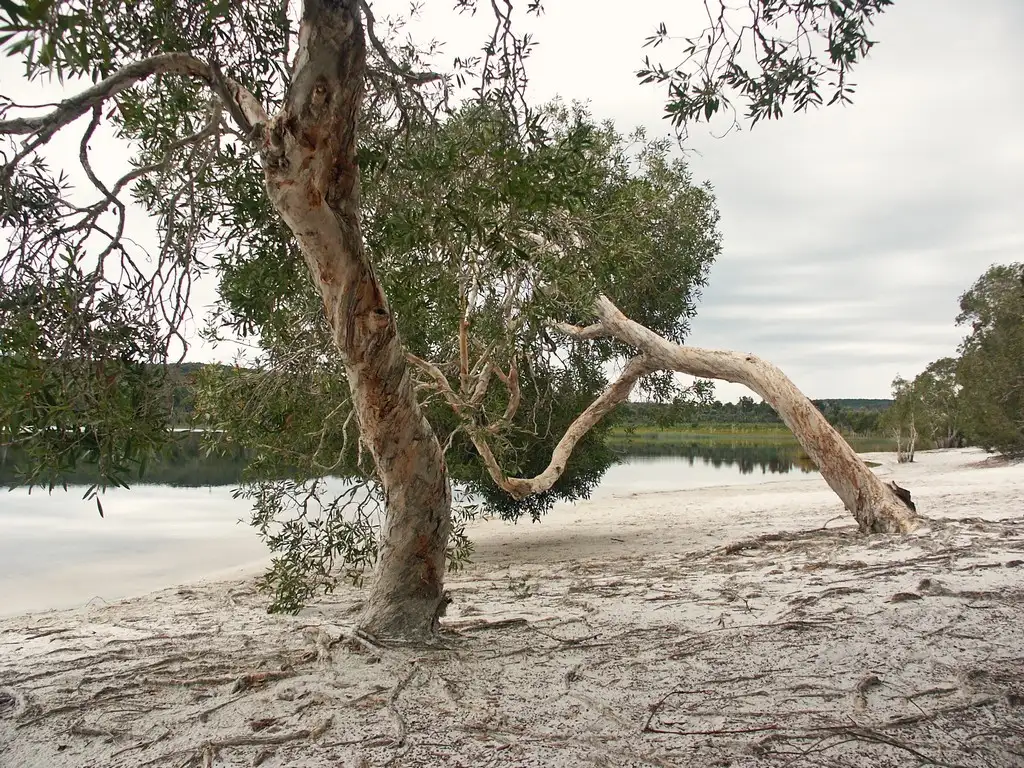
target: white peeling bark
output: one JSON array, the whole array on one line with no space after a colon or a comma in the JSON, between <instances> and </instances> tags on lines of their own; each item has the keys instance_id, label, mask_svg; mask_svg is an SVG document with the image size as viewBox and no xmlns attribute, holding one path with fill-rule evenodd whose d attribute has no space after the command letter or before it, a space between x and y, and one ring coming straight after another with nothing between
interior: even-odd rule
<instances>
[{"instance_id":1,"label":"white peeling bark","mask_svg":"<svg viewBox=\"0 0 1024 768\"><path fill-rule=\"evenodd\" d=\"M603 295L596 303L598 318L608 334L643 351L658 367L699 377L716 379L742 384L759 395L772 406L819 469L823 477L853 515L863 532L908 532L916 526L914 513L864 462L810 401L778 367L753 355L727 351L708 350L675 344L627 317Z\"/></svg>"},{"instance_id":2,"label":"white peeling bark","mask_svg":"<svg viewBox=\"0 0 1024 768\"><path fill-rule=\"evenodd\" d=\"M558 444L546 469L534 478L517 478L505 476L484 438L473 439L497 486L518 498L548 490L561 475L576 443L601 418L628 397L636 381L642 376L656 370L671 370L703 378L717 379L745 385L771 405L819 469L823 477L854 517L863 532L908 532L916 526L914 510L897 495L895 486L883 483L860 458L813 404L778 367L753 355L728 351L708 350L672 343L646 327L627 318L607 297L602 296L594 303L599 322L585 327L555 324L560 331L581 339L613 337L639 350L642 354L632 360L618 379L572 424Z\"/></svg>"},{"instance_id":3,"label":"white peeling bark","mask_svg":"<svg viewBox=\"0 0 1024 768\"><path fill-rule=\"evenodd\" d=\"M365 44L357 0L307 0L304 5L292 83L283 109L264 129L261 149L269 197L296 238L313 279L319 289L336 344L345 365L362 438L370 450L385 492L386 514L374 584L360 626L374 636L422 639L432 635L442 603L446 548L450 527L451 493L442 449L419 407L394 318L364 249L360 224L359 170L356 160L357 117L364 88Z\"/></svg>"}]
</instances>

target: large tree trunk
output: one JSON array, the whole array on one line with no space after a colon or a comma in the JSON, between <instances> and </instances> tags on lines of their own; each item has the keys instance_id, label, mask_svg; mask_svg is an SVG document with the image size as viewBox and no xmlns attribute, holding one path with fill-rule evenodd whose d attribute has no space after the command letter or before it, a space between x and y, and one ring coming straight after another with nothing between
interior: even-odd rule
<instances>
[{"instance_id":1,"label":"large tree trunk","mask_svg":"<svg viewBox=\"0 0 1024 768\"><path fill-rule=\"evenodd\" d=\"M639 378L658 370L672 370L695 376L743 384L758 394L773 407L817 466L825 480L841 499L864 532L908 532L916 526L915 511L909 493L893 484L885 485L867 466L811 402L777 367L754 356L727 351L707 350L672 343L648 328L627 318L610 300L602 296L594 303L599 322L585 328L556 323L559 330L580 339L614 337L641 352L628 363L622 373L568 428L554 450L547 468L532 478L509 477L501 469L486 440L479 433L472 436L488 470L497 485L518 499L548 490L560 477L575 446L583 435L618 404L626 400Z\"/></svg>"},{"instance_id":2,"label":"large tree trunk","mask_svg":"<svg viewBox=\"0 0 1024 768\"><path fill-rule=\"evenodd\" d=\"M442 604L446 546L450 527L451 493L442 449L419 408L393 315L364 250L360 225L359 169L356 160L357 117L364 88L365 40L356 0L307 0L302 18L293 80L282 111L264 129L261 148L268 192L275 207L295 235L313 279L321 293L327 318L346 368L361 436L371 453L384 488L387 508L375 581L361 626L366 631L380 637L426 638L432 633Z\"/></svg>"},{"instance_id":3,"label":"large tree trunk","mask_svg":"<svg viewBox=\"0 0 1024 768\"><path fill-rule=\"evenodd\" d=\"M695 376L743 384L758 394L773 407L817 466L826 481L853 515L863 532L909 532L916 526L915 511L909 492L893 484L885 485L867 466L811 402L777 367L755 356L728 351L706 350L672 343L647 327L629 319L606 297L600 296L594 304L598 322L585 328L559 323L554 326L568 335L581 339L613 337L637 349L640 353L629 362L621 374L568 428L553 451L547 468L532 478L509 477L502 470L485 438L479 432L471 436L492 478L498 486L518 499L550 489L562 474L574 448L583 435L618 404L626 400L638 379L657 370L672 370Z\"/></svg>"},{"instance_id":4,"label":"large tree trunk","mask_svg":"<svg viewBox=\"0 0 1024 768\"><path fill-rule=\"evenodd\" d=\"M622 314L607 298L601 296L596 305L601 324L607 333L641 350L650 362L658 367L704 378L710 378L743 384L758 394L773 407L819 469L823 477L853 515L863 532L908 532L916 526L915 517L908 505L867 466L811 402L778 367L755 356L726 351L706 350L672 343Z\"/></svg>"}]
</instances>

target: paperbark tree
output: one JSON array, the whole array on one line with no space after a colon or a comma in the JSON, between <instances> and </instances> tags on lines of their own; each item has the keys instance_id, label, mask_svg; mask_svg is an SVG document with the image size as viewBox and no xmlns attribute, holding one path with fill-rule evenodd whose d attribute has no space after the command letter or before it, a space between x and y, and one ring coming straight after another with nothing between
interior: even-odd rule
<instances>
[{"instance_id":1,"label":"paperbark tree","mask_svg":"<svg viewBox=\"0 0 1024 768\"><path fill-rule=\"evenodd\" d=\"M956 368L956 382L959 388L958 398L963 414L964 429L973 443L1008 457L1024 456L1024 262L990 267L961 298L957 324L970 326L970 331L959 346L960 356Z\"/></svg>"},{"instance_id":2,"label":"paperbark tree","mask_svg":"<svg viewBox=\"0 0 1024 768\"><path fill-rule=\"evenodd\" d=\"M897 376L892 383L893 404L884 414L882 420L883 425L888 428L896 443L896 455L899 463L912 463L914 460L918 437L918 424L928 421L923 408L922 398L916 380L912 382Z\"/></svg>"},{"instance_id":3,"label":"paperbark tree","mask_svg":"<svg viewBox=\"0 0 1024 768\"><path fill-rule=\"evenodd\" d=\"M442 586L450 521L451 491L439 442L420 410L392 311L364 250L360 221L359 168L356 159L358 118L363 95L366 53L361 14L356 3L310 0L305 3L293 76L282 111L271 119L254 124L270 199L293 233L321 295L334 342L342 356L361 433L382 482L387 512L378 567L363 626L370 633L424 638L432 633L443 598Z\"/></svg>"},{"instance_id":4,"label":"paperbark tree","mask_svg":"<svg viewBox=\"0 0 1024 768\"><path fill-rule=\"evenodd\" d=\"M492 348L471 351L470 328L485 316L478 304L484 284L471 269L459 279L463 312L457 333L457 386L436 363L408 351L366 245L361 219L359 122L368 80L392 88L401 125L406 88L437 81L440 76L399 65L374 34L371 9L359 0L305 0L292 56L287 21L267 5L266 23L278 30L276 57L292 61L287 77L252 37L236 31L235 16L249 11L230 5L207 17L193 7L169 5L172 10L199 14L197 24L211 36L208 53L161 52L124 65L124 56L169 44L167 36L189 32L181 18L154 37L118 40L67 26L54 8L40 6L48 35L26 38L33 67L60 67L93 44L107 46L99 60L79 61L72 74L92 73L97 83L42 115L17 116L0 121L0 135L25 137L3 157L3 224L16 235L4 265L3 346L15 352L4 365L6 442L23 441L59 464L86 454L98 457L101 481L119 481L133 445L157 443L160 409L144 410L140 402L153 390L146 363L166 361L187 310L187 291L202 242L224 238L223 195L237 208L263 205L259 199L233 196L204 176L212 165L228 168L248 150L258 153L267 200L291 233L279 254L301 257L319 298L333 344L342 362L354 416L382 487L386 511L375 579L361 627L378 637L430 638L444 604L443 581L452 499L445 452L424 413L418 390L424 387L445 399L461 432L469 436L493 481L516 499L549 491L563 476L574 447L642 378L657 384L656 372L675 371L745 383L777 408L864 531L907 531L914 523L908 508L874 476L779 369L750 356L681 347L690 293L668 314L638 305L636 309L680 338L668 339L623 315L603 296L596 304L597 324L586 328L554 322L577 351L592 343L610 360L626 345L639 351L618 380L585 409L557 444L548 468L532 479L507 477L493 445L517 415L523 395L515 351L500 366ZM508 326L526 296L536 305L579 318L585 293L617 287L620 301L637 301L644 265L637 264L634 286L612 252L592 275L583 249L619 234L595 222L589 231L571 216L561 225L560 209L541 232L524 219L509 233L503 220L501 241L523 257L517 283L495 299ZM88 207L70 202L35 157L52 136L83 116L91 119L81 141L80 163L102 200ZM509 146L538 127L514 103L522 97L521 44L514 39L498 45L480 67L482 101L498 82L497 105L514 116ZM90 165L88 143L104 117L117 113L124 134L141 141L152 156L112 185L102 183ZM137 267L123 240L125 209L117 195L137 180L136 195L159 217L163 240L152 271ZM672 246L708 229L708 220L684 231L627 216L618 221L628 242ZM495 379L503 384L503 414L494 420L480 418ZM147 101L169 96L187 106L159 123ZM672 170L654 158L648 188L671 181ZM677 197L667 196L671 205L653 207L644 215L674 221ZM98 10L117 15L122 29L130 28L132 10L113 3ZM231 63L217 46L218 36L240 34ZM176 179L174 189L143 183L149 174ZM530 243L548 267L537 276L528 252ZM544 329L524 319L533 339L547 338ZM549 280L575 286L567 300ZM380 66L367 70L367 39ZM166 78L184 78L187 84L166 90ZM630 183L622 180L616 192L627 201ZM48 315L64 323L48 336ZM594 279L580 284L569 281L582 271ZM56 391L69 407L51 408ZM494 237L468 241L491 248ZM249 62L258 72L228 68ZM709 258L691 269L699 277Z\"/></svg>"},{"instance_id":5,"label":"paperbark tree","mask_svg":"<svg viewBox=\"0 0 1024 768\"><path fill-rule=\"evenodd\" d=\"M564 435L544 472L530 479L508 477L503 473L483 440L478 440L478 446L496 483L514 496L523 496L542 491L558 478L570 456L575 443L591 426L629 396L637 379L656 370L669 370L694 376L727 381L745 385L769 403L798 440L863 532L908 532L916 526L914 512L891 485L887 485L869 469L819 411L779 368L753 355L727 351L702 349L672 343L622 314L607 297L601 296L596 303L597 323L586 327L558 324L560 331L577 338L615 338L639 350L640 354L631 360L618 379L576 421Z\"/></svg>"}]
</instances>

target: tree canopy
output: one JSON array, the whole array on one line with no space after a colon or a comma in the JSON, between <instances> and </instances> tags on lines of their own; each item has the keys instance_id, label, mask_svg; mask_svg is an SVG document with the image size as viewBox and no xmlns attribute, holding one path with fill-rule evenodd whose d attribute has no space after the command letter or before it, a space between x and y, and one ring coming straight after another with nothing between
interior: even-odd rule
<instances>
[{"instance_id":1,"label":"tree canopy","mask_svg":"<svg viewBox=\"0 0 1024 768\"><path fill-rule=\"evenodd\" d=\"M964 429L972 440L983 447L1012 456L1024 455L1024 263L993 266L961 297L957 324L970 326L970 332L960 346L960 358L956 371L957 382L961 389L958 396L964 415Z\"/></svg>"},{"instance_id":2,"label":"tree canopy","mask_svg":"<svg viewBox=\"0 0 1024 768\"><path fill-rule=\"evenodd\" d=\"M514 26L512 2L493 3L494 31L480 53L440 67L437 46L401 41L402 18L378 19L366 0L306 0L297 19L280 3L79 0L0 2L0 45L23 61L27 77L85 78L94 84L47 110L0 100L0 224L9 247L0 261L0 436L23 451L25 482L52 486L81 461L96 469L90 495L144 472L146 460L174 437L168 363L183 358L195 280L216 279L220 297L208 334L228 331L259 346L245 369L210 370L195 405L214 442L249 448L255 524L280 553L271 582L293 585L278 593L280 607L293 608L311 588L301 575L327 579L338 559L354 573L377 557L368 508L386 502L391 523L381 542L420 575L382 588L435 607L441 598L436 552L448 539L451 476L469 514L481 503L512 519L588 493L609 463L599 420L638 383L657 398L680 396L671 371L704 372L786 392L786 424L828 426L779 370L760 361L698 350L691 356L678 352L720 242L711 190L694 184L667 142L597 123L581 106L530 102L525 66L533 40ZM865 30L888 1L818 3L759 0L738 28L726 11L710 16L707 42L687 41L682 64L668 70L648 64L640 79L669 85L669 115L678 127L744 100L753 122L822 103L821 88L833 89L829 103L849 98L848 72L871 48ZM128 148L127 169L98 164L90 145L105 129ZM880 487L850 503L868 528L889 515L890 494ZM78 169L45 153L47 143L61 130L79 131ZM156 228L152 248L132 239L138 226ZM355 483L329 492L324 475L340 475ZM856 458L836 443L837 469ZM829 480L846 493L852 486L840 471ZM458 0L457 10L476 11L476 0ZM909 525L898 509L887 525Z\"/></svg>"},{"instance_id":3,"label":"tree canopy","mask_svg":"<svg viewBox=\"0 0 1024 768\"><path fill-rule=\"evenodd\" d=\"M0 385L4 433L20 446L26 483L52 485L79 463L95 470L92 494L143 475L147 458L172 438L173 383L161 366L183 351L180 333L194 279L217 279L219 300L209 333L227 332L259 346L244 368L212 368L202 376L195 415L210 431L211 449L247 449L251 481L239 491L254 501L254 522L278 555L272 575L280 607L293 608L342 560L354 577L376 557L375 514L383 501L356 428L346 374L298 246L264 192L264 168L237 135L242 119L209 97L204 80L167 74L125 87L107 105L83 109L81 162L86 176L76 184L51 170L42 154L9 139L3 193L8 237L0 320L4 354ZM607 385L607 369L625 354L622 344L553 337L551 321L584 321L598 292L615 294L631 315L670 340L682 341L719 245L717 214L709 187L695 185L669 142L599 124L581 106L556 103L539 108L527 133L506 101L472 101L445 114L406 103L401 84L383 67L369 76L358 151L365 250L381 280L410 358L419 362L420 398L433 428L445 440L446 462L467 515L483 506L509 519L542 514L557 499L586 497L612 459L599 427L586 434L558 482L545 492L517 500L495 487L472 442L483 435L496 460L511 474L537 474L568 425ZM64 75L108 76L130 57L183 50L205 53L221 70L244 73L238 83L271 107L287 89L285 18L259 4L130 6L94 4L91 19L133 32L108 44L95 24L49 39L78 17L60 3L41 19L36 45L18 46L34 75L47 66ZM87 147L102 117L133 147L132 169L118 179L93 166ZM157 224L159 252L144 254L125 236L139 207ZM649 375L644 383L656 394L679 394L670 376ZM462 404L456 410L437 383L452 381ZM322 479L329 474L358 482L340 489ZM456 536L451 552L456 561L465 542Z\"/></svg>"},{"instance_id":4,"label":"tree canopy","mask_svg":"<svg viewBox=\"0 0 1024 768\"><path fill-rule=\"evenodd\" d=\"M965 441L1008 456L1024 455L1024 287L1024 264L991 266L960 299L960 313L956 319L957 324L969 326L970 332L960 344L958 358L943 358L931 363L911 381L898 377L893 383L894 405L884 417L888 427L900 436L919 435L931 447L953 447Z\"/></svg>"}]
</instances>

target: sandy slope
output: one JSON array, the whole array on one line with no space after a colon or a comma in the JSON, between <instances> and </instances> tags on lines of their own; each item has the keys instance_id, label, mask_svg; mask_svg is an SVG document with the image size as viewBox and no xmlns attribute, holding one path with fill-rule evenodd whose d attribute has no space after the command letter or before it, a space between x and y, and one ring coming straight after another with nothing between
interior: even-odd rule
<instances>
[{"instance_id":1,"label":"sandy slope","mask_svg":"<svg viewBox=\"0 0 1024 768\"><path fill-rule=\"evenodd\" d=\"M984 454L968 450L921 454L919 464L878 468L911 489L928 519L919 531L904 537L858 536L820 478L605 499L555 513L540 525L480 524L476 564L450 580L454 598L438 648L371 648L350 634L362 593L346 589L295 617L268 617L249 580L180 587L111 605L0 620L0 766L467 766L867 766L1024 766L1024 466L979 466Z\"/></svg>"}]
</instances>

